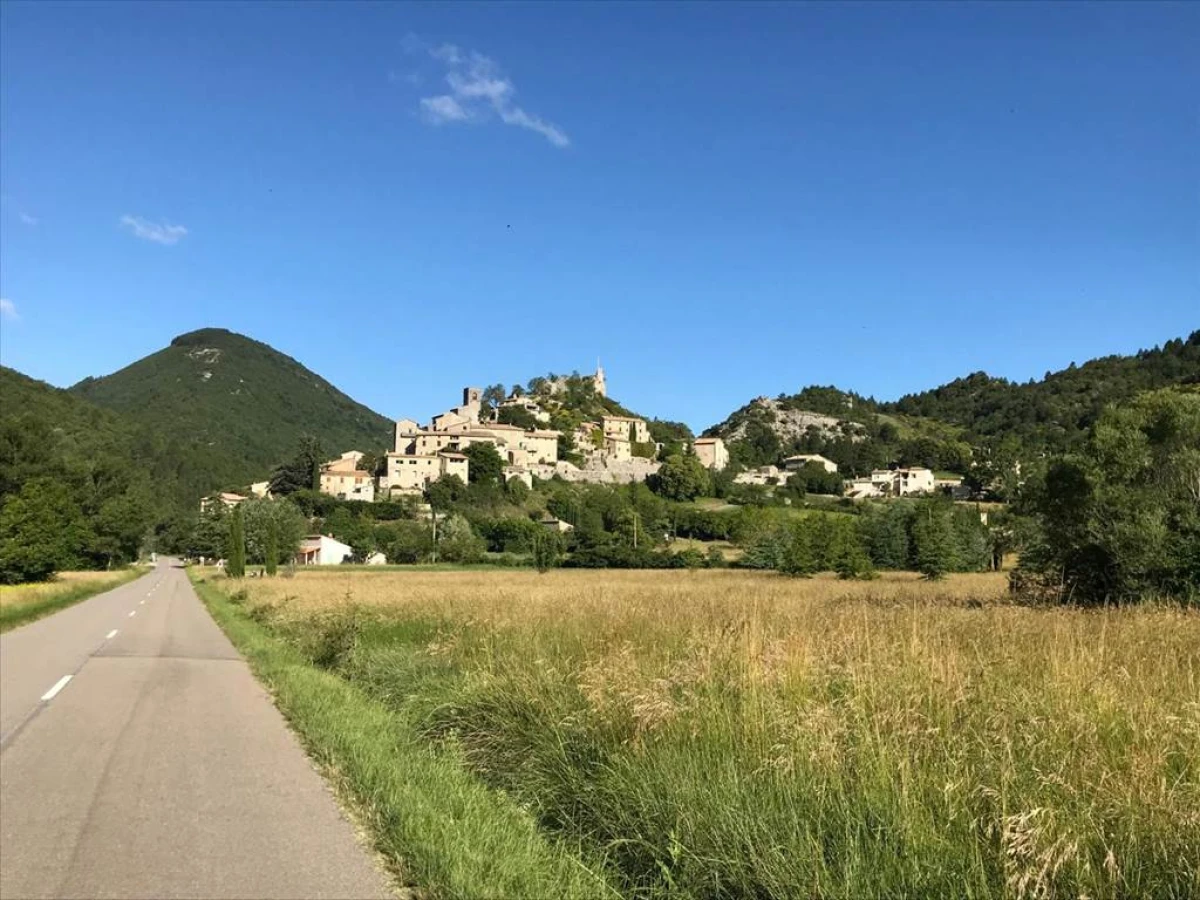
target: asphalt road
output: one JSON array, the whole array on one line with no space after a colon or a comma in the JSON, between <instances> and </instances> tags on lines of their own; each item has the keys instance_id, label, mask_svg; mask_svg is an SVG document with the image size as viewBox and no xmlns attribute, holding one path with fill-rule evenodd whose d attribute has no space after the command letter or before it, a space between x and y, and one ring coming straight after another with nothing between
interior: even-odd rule
<instances>
[{"instance_id":1,"label":"asphalt road","mask_svg":"<svg viewBox=\"0 0 1200 900\"><path fill-rule=\"evenodd\" d=\"M0 637L0 897L295 898L389 897L386 883L339 810L329 790L240 656L205 610L183 572L165 562L145 577Z\"/></svg>"}]
</instances>

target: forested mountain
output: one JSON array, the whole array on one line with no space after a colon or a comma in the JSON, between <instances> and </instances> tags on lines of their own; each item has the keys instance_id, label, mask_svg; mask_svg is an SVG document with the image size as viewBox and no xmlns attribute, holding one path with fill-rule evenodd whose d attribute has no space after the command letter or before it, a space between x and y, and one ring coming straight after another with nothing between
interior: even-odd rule
<instances>
[{"instance_id":1,"label":"forested mountain","mask_svg":"<svg viewBox=\"0 0 1200 900\"><path fill-rule=\"evenodd\" d=\"M1112 355L1056 372L1047 372L1042 380L1017 383L978 372L929 391L903 397L895 403L881 405L883 410L936 419L961 426L973 437L980 440L1004 437L1015 438L1025 445L1049 449L1064 449L1078 444L1106 406L1129 399L1141 392L1181 384L1200 383L1200 329L1185 339L1173 339L1158 347L1127 356Z\"/></svg>"},{"instance_id":2,"label":"forested mountain","mask_svg":"<svg viewBox=\"0 0 1200 900\"><path fill-rule=\"evenodd\" d=\"M390 447L393 422L359 404L295 360L256 340L222 329L203 329L176 337L168 347L108 376L86 379L69 389L73 395L120 414L166 441L190 448L185 478L195 497L219 487L242 484L266 478L270 468L292 453L303 435L315 435L329 451Z\"/></svg>"},{"instance_id":3,"label":"forested mountain","mask_svg":"<svg viewBox=\"0 0 1200 900\"><path fill-rule=\"evenodd\" d=\"M181 492L180 473L187 471L187 456L116 412L100 409L63 391L0 366L0 580L28 580L62 568L101 567L133 558L155 526L165 528L167 520L182 518L176 505Z\"/></svg>"},{"instance_id":4,"label":"forested mountain","mask_svg":"<svg viewBox=\"0 0 1200 900\"><path fill-rule=\"evenodd\" d=\"M1159 347L1127 356L1109 356L1045 375L1042 380L1017 383L978 372L937 388L888 403L830 387L808 387L796 394L756 398L704 434L726 438L733 460L748 466L775 463L790 453L821 453L838 463L844 473L857 474L890 464L917 465L975 475L982 482L1009 468L1015 460L1079 446L1104 408L1152 389L1200 382L1200 334L1199 330L1186 339L1174 339Z\"/></svg>"}]
</instances>

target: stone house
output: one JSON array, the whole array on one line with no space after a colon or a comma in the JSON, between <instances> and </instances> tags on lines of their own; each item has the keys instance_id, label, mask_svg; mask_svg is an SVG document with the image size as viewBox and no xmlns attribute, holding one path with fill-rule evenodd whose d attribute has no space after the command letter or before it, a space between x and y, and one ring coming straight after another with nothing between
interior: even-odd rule
<instances>
[{"instance_id":1,"label":"stone house","mask_svg":"<svg viewBox=\"0 0 1200 900\"><path fill-rule=\"evenodd\" d=\"M724 469L729 464L729 454L723 440L717 437L699 438L694 442L694 453L704 467L711 470L719 471Z\"/></svg>"},{"instance_id":2,"label":"stone house","mask_svg":"<svg viewBox=\"0 0 1200 900\"><path fill-rule=\"evenodd\" d=\"M632 459L632 445L628 437L623 437L605 434L605 459L614 462L625 462Z\"/></svg>"},{"instance_id":3,"label":"stone house","mask_svg":"<svg viewBox=\"0 0 1200 900\"><path fill-rule=\"evenodd\" d=\"M637 443L649 443L651 439L647 424L644 420L639 418L619 416L602 416L602 426L606 437L622 437Z\"/></svg>"},{"instance_id":4,"label":"stone house","mask_svg":"<svg viewBox=\"0 0 1200 900\"><path fill-rule=\"evenodd\" d=\"M358 500L366 502L373 502L375 498L375 479L373 473L360 470L342 470L324 469L320 475L319 492L345 500Z\"/></svg>"},{"instance_id":5,"label":"stone house","mask_svg":"<svg viewBox=\"0 0 1200 900\"><path fill-rule=\"evenodd\" d=\"M469 476L469 461L463 454L449 451L444 451L432 454L387 453L387 473L380 481L380 488L390 493L413 494L420 493L431 483L449 475L456 475L466 484Z\"/></svg>"}]
</instances>

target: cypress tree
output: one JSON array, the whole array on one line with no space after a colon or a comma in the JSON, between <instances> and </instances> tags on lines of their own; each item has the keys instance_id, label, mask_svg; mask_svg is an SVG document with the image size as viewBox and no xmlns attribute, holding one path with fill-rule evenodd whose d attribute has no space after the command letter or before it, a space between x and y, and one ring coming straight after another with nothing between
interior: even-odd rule
<instances>
[{"instance_id":1,"label":"cypress tree","mask_svg":"<svg viewBox=\"0 0 1200 900\"><path fill-rule=\"evenodd\" d=\"M246 557L246 550L243 514L240 506L235 506L233 512L230 528L230 549L227 562L226 573L229 577L240 578L245 575Z\"/></svg>"}]
</instances>

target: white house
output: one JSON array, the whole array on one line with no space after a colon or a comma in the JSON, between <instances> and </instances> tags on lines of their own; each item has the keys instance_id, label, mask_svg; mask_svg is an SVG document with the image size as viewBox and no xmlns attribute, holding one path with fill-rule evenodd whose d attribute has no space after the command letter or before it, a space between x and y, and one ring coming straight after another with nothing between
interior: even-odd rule
<instances>
[{"instance_id":1,"label":"white house","mask_svg":"<svg viewBox=\"0 0 1200 900\"><path fill-rule=\"evenodd\" d=\"M789 471L797 471L804 467L807 463L814 463L821 466L828 473L835 473L839 470L837 464L830 460L818 454L798 454L784 459L784 466Z\"/></svg>"},{"instance_id":2,"label":"white house","mask_svg":"<svg viewBox=\"0 0 1200 900\"><path fill-rule=\"evenodd\" d=\"M935 489L933 471L922 467L913 467L890 470L873 470L869 479L883 494L893 496L903 496L932 493Z\"/></svg>"},{"instance_id":3,"label":"white house","mask_svg":"<svg viewBox=\"0 0 1200 900\"><path fill-rule=\"evenodd\" d=\"M351 547L327 535L314 535L303 538L296 554L296 564L301 565L334 565L339 564L352 555Z\"/></svg>"}]
</instances>

